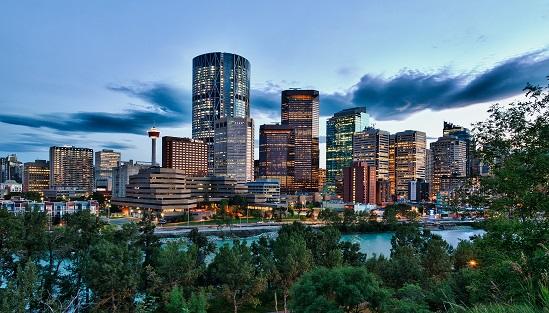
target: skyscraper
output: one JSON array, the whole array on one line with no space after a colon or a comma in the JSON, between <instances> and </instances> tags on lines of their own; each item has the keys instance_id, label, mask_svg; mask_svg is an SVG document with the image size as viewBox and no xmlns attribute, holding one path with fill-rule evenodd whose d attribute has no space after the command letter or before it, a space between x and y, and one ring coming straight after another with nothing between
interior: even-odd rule
<instances>
[{"instance_id":1,"label":"skyscraper","mask_svg":"<svg viewBox=\"0 0 549 313\"><path fill-rule=\"evenodd\" d=\"M259 152L259 178L266 179L277 179L280 183L281 192L286 193L291 193L295 191L293 186L294 172L295 144L294 129L287 125L260 125Z\"/></svg>"},{"instance_id":2,"label":"skyscraper","mask_svg":"<svg viewBox=\"0 0 549 313\"><path fill-rule=\"evenodd\" d=\"M95 187L98 189L102 189L110 191L112 190L112 169L117 166L120 161L121 153L108 149L103 149L103 150L95 152Z\"/></svg>"},{"instance_id":3,"label":"skyscraper","mask_svg":"<svg viewBox=\"0 0 549 313\"><path fill-rule=\"evenodd\" d=\"M49 187L49 181L50 173L49 162L46 160L35 160L37 161L24 163L23 192L42 192Z\"/></svg>"},{"instance_id":4,"label":"skyscraper","mask_svg":"<svg viewBox=\"0 0 549 313\"><path fill-rule=\"evenodd\" d=\"M465 178L467 171L467 160L466 156L467 148L467 142L451 135L440 137L437 141L430 144L432 155L432 172L431 193L434 195L441 191L441 182L443 178Z\"/></svg>"},{"instance_id":5,"label":"skyscraper","mask_svg":"<svg viewBox=\"0 0 549 313\"><path fill-rule=\"evenodd\" d=\"M396 194L397 198L406 198L408 194L408 182L412 180L423 179L425 178L425 162L426 136L425 132L411 130L395 133L395 180Z\"/></svg>"},{"instance_id":6,"label":"skyscraper","mask_svg":"<svg viewBox=\"0 0 549 313\"><path fill-rule=\"evenodd\" d=\"M365 162L369 165L375 167L377 175L376 176L378 180L389 180L389 156L390 136L389 132L373 128L368 128L360 132L354 133L352 144L352 153L353 161L360 161Z\"/></svg>"},{"instance_id":7,"label":"skyscraper","mask_svg":"<svg viewBox=\"0 0 549 313\"><path fill-rule=\"evenodd\" d=\"M329 188L334 192L337 178L341 179L342 171L344 167L350 166L353 160L353 134L364 130L369 124L369 116L366 112L365 106L356 108L346 109L336 113L331 118L327 120L326 137L326 180Z\"/></svg>"},{"instance_id":8,"label":"skyscraper","mask_svg":"<svg viewBox=\"0 0 549 313\"><path fill-rule=\"evenodd\" d=\"M89 193L93 191L94 182L93 177L93 150L88 148L80 148L72 146L52 146L49 151L50 155L50 188L57 190L77 190Z\"/></svg>"},{"instance_id":9,"label":"skyscraper","mask_svg":"<svg viewBox=\"0 0 549 313\"><path fill-rule=\"evenodd\" d=\"M239 182L243 183L253 181L254 175L254 124L252 118L232 117L227 117L216 120L214 124L215 131L214 136L214 174L217 176L225 176L234 178Z\"/></svg>"},{"instance_id":10,"label":"skyscraper","mask_svg":"<svg viewBox=\"0 0 549 313\"><path fill-rule=\"evenodd\" d=\"M293 184L297 191L313 192L318 190L319 152L319 92L315 90L308 90L292 89L282 91L281 100L281 124L294 128L295 147L294 170L294 180Z\"/></svg>"},{"instance_id":11,"label":"skyscraper","mask_svg":"<svg viewBox=\"0 0 549 313\"><path fill-rule=\"evenodd\" d=\"M8 180L17 182L18 183L22 183L23 173L23 166L22 162L18 160L16 154L11 154L4 158L0 158L0 183L8 181Z\"/></svg>"},{"instance_id":12,"label":"skyscraper","mask_svg":"<svg viewBox=\"0 0 549 313\"><path fill-rule=\"evenodd\" d=\"M395 145L395 137L396 137L393 133L389 138L389 180L390 184L389 185L389 193L391 197L395 197L396 195L396 172L395 165L396 167Z\"/></svg>"},{"instance_id":13,"label":"skyscraper","mask_svg":"<svg viewBox=\"0 0 549 313\"><path fill-rule=\"evenodd\" d=\"M352 165L343 169L343 197L344 201L356 203L375 204L377 203L376 178L376 171L374 166L370 166L365 162L353 162Z\"/></svg>"},{"instance_id":14,"label":"skyscraper","mask_svg":"<svg viewBox=\"0 0 549 313\"><path fill-rule=\"evenodd\" d=\"M470 130L461 126L446 122L443 122L443 137L452 136L461 140L466 143L466 177L476 176L480 175L480 160L474 156L475 146Z\"/></svg>"},{"instance_id":15,"label":"skyscraper","mask_svg":"<svg viewBox=\"0 0 549 313\"><path fill-rule=\"evenodd\" d=\"M208 170L207 165L207 144L200 140L195 140L187 138L164 136L162 139L162 168L175 168L182 171L189 176L206 176Z\"/></svg>"},{"instance_id":16,"label":"skyscraper","mask_svg":"<svg viewBox=\"0 0 549 313\"><path fill-rule=\"evenodd\" d=\"M192 116L192 139L200 139L208 144L208 168L209 174L213 174L214 168L214 122L219 119L227 117L249 118L250 84L250 63L247 59L235 54L219 52L214 52L197 56L193 59Z\"/></svg>"}]
</instances>

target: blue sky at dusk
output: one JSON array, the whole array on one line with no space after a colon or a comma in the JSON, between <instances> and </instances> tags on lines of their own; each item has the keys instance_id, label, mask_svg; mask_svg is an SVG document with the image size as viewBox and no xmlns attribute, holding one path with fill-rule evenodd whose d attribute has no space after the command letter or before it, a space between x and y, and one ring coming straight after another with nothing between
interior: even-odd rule
<instances>
[{"instance_id":1,"label":"blue sky at dusk","mask_svg":"<svg viewBox=\"0 0 549 313\"><path fill-rule=\"evenodd\" d=\"M252 68L251 112L256 125L279 121L279 90L295 87L318 89L321 93L321 135L325 135L325 117L344 108L363 105L375 119L375 126L393 132L408 129L425 130L429 138L441 136L443 120L467 126L484 118L490 103L509 101L518 95L526 83L543 83L549 73L549 1L355 1L1 1L0 7L0 156L15 152L24 161L48 159L48 146L68 144L98 149L113 148L122 151L123 159L148 160L150 145L144 131L154 123L166 135L190 137L191 87L192 57L203 53L217 51L237 53L250 60ZM324 145L321 146L321 163L324 167Z\"/></svg>"}]
</instances>

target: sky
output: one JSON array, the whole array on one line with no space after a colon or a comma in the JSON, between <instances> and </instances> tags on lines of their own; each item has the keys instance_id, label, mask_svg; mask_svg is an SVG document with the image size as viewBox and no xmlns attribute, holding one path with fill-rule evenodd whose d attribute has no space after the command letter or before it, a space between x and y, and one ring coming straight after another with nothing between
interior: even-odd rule
<instances>
[{"instance_id":1,"label":"sky","mask_svg":"<svg viewBox=\"0 0 549 313\"><path fill-rule=\"evenodd\" d=\"M442 1L438 0L402 1L208 1L16 1L0 1L0 155L15 153L24 161L48 158L48 148L53 145L72 145L97 149L107 148L122 151L122 159L150 160L150 143L144 132L155 123L163 135L190 137L192 58L205 52L222 51L242 55L251 62L251 113L256 125L280 121L280 90L291 88L312 88L320 91L321 142L325 135L326 118L341 109L365 105L375 127L394 132L409 129L426 131L429 141L441 136L443 120L467 127L485 118L490 105L497 102L504 103L517 99L526 83L543 84L549 72L549 1ZM321 143L321 166L325 165L325 144Z\"/></svg>"}]
</instances>

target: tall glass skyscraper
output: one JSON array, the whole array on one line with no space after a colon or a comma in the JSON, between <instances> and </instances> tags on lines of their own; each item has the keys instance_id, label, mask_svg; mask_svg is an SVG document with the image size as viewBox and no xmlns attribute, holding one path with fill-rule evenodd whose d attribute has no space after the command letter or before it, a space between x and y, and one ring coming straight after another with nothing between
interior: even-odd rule
<instances>
[{"instance_id":1,"label":"tall glass skyscraper","mask_svg":"<svg viewBox=\"0 0 549 313\"><path fill-rule=\"evenodd\" d=\"M294 178L293 185L296 191L300 191L311 192L318 191L319 183L319 92L316 90L308 90L292 89L282 91L281 100L281 124L289 126L294 129L295 148L294 165Z\"/></svg>"},{"instance_id":2,"label":"tall glass skyscraper","mask_svg":"<svg viewBox=\"0 0 549 313\"><path fill-rule=\"evenodd\" d=\"M394 150L395 161L394 165L395 173L395 189L397 199L406 198L408 195L408 185L409 181L420 179L425 179L426 137L426 132L410 130L395 133Z\"/></svg>"},{"instance_id":3,"label":"tall glass skyscraper","mask_svg":"<svg viewBox=\"0 0 549 313\"><path fill-rule=\"evenodd\" d=\"M250 99L250 63L247 59L235 54L220 52L214 52L197 56L193 60L192 115L192 139L200 139L208 144L208 173L213 175L214 167L214 122L220 119L233 117L248 118L250 113L249 103Z\"/></svg>"},{"instance_id":4,"label":"tall glass skyscraper","mask_svg":"<svg viewBox=\"0 0 549 313\"><path fill-rule=\"evenodd\" d=\"M334 114L334 116L327 120L326 136L326 183L330 191L335 191L337 179L341 180L343 168L351 166L353 159L353 134L364 130L369 124L369 116L366 112L366 107L358 107L343 110Z\"/></svg>"}]
</instances>

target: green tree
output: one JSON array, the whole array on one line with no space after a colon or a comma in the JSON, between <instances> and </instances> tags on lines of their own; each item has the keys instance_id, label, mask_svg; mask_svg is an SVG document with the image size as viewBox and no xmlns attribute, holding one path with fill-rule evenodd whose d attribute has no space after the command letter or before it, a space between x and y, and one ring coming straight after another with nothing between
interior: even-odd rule
<instances>
[{"instance_id":1,"label":"green tree","mask_svg":"<svg viewBox=\"0 0 549 313\"><path fill-rule=\"evenodd\" d=\"M526 100L514 102L507 105L494 104L489 110L490 116L484 121L476 124L474 129L475 139L479 148L478 153L484 163L489 164L492 175L481 178L481 187L479 191L483 197L485 204L492 210L519 217L523 220L533 216L538 212L542 212L547 215L549 211L549 153L549 111L549 86L541 87L529 85L525 89Z\"/></svg>"},{"instance_id":2,"label":"green tree","mask_svg":"<svg viewBox=\"0 0 549 313\"><path fill-rule=\"evenodd\" d=\"M248 303L256 306L259 302L257 295L264 290L266 283L264 277L256 275L251 252L245 243L235 240L232 247L226 245L221 248L208 268L209 275L211 283L219 288L223 297L233 306L233 312L237 313L241 305Z\"/></svg>"},{"instance_id":3,"label":"green tree","mask_svg":"<svg viewBox=\"0 0 549 313\"><path fill-rule=\"evenodd\" d=\"M387 291L382 288L373 274L367 272L364 268L346 267L337 267L330 269L319 267L305 274L295 283L290 292L290 307L293 312L311 313L328 312L332 313L341 312L361 312L365 309L375 310L379 309L388 295Z\"/></svg>"}]
</instances>

